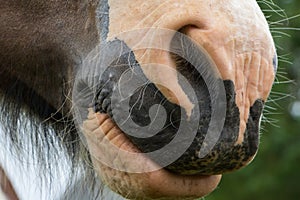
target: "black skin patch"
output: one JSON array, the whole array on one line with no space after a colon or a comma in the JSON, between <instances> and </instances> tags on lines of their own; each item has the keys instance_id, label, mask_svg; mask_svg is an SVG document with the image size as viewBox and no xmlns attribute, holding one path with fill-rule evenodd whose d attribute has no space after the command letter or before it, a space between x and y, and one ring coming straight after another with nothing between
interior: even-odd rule
<instances>
[{"instance_id":1,"label":"black skin patch","mask_svg":"<svg viewBox=\"0 0 300 200\"><path fill-rule=\"evenodd\" d=\"M143 152L151 152L162 148L172 140L183 120L189 120L186 118L182 118L182 112L186 112L181 107L168 101L155 85L149 81L143 73L140 66L136 60L133 52L128 50L128 48L124 42L117 40L108 43L112 46L121 45L123 49L130 53L124 53L109 66L103 73L97 86L99 91L95 95L94 103L96 112L107 113L113 120L117 119L119 114L126 113L130 113L130 117L134 123L142 127L151 125L151 119L149 115L149 110L153 105L158 104L163 106L167 114L167 118L163 128L155 135L147 138L143 135L143 138L132 136L128 132L137 132L134 127L127 129L125 133L134 144ZM239 114L239 110L235 102L235 89L232 80L223 80L226 92L227 107L225 123L218 141L211 151L204 158L199 158L198 156L207 132L209 123L211 119L211 102L206 84L201 76L193 66L187 63L178 69L181 74L187 78L195 90L200 112L200 119L198 123L198 128L196 136L190 146L180 158L165 168L173 172L181 174L199 174L206 175L221 174L235 170L240 168L247 164L257 151L259 142L259 126L260 118L264 103L262 100L257 100L251 108L243 143L235 146L235 144L238 138L240 121ZM118 91L118 83L124 73L130 71L142 84L130 97L129 104L129 110L124 110L122 107L118 106L122 100L112 102L112 93ZM152 158L155 162L160 163L160 158ZM148 134L147 131L135 134ZM190 136L187 129L187 137ZM193 120L193 112L191 118Z\"/></svg>"}]
</instances>

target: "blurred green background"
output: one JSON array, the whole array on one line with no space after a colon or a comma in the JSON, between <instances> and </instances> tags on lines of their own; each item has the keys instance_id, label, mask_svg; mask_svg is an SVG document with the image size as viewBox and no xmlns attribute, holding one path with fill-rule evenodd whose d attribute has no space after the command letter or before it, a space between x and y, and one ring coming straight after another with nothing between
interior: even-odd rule
<instances>
[{"instance_id":1,"label":"blurred green background","mask_svg":"<svg viewBox=\"0 0 300 200\"><path fill-rule=\"evenodd\" d=\"M262 124L261 139L260 149L254 161L248 166L240 171L229 174L225 174L222 181L217 189L210 195L203 199L208 200L294 200L300 199L300 15L300 0L269 0L267 1L258 1L258 2L269 22L272 34L276 43L279 59L279 68L271 97L266 107Z\"/></svg>"}]
</instances>

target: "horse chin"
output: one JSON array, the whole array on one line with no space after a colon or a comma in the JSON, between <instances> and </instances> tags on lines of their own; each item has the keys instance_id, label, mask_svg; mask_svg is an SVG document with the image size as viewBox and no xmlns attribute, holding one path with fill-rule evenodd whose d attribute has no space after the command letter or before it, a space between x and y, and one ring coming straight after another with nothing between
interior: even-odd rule
<instances>
[{"instance_id":1,"label":"horse chin","mask_svg":"<svg viewBox=\"0 0 300 200\"><path fill-rule=\"evenodd\" d=\"M90 110L88 118L83 125L83 130L92 159L95 170L101 181L114 191L127 198L141 199L154 199L158 198L171 199L177 198L186 199L192 199L202 197L213 191L217 186L221 179L221 175L213 175L209 176L197 175L189 176L176 174L162 168L140 152L140 151L115 124L108 115L104 114L96 113Z\"/></svg>"}]
</instances>

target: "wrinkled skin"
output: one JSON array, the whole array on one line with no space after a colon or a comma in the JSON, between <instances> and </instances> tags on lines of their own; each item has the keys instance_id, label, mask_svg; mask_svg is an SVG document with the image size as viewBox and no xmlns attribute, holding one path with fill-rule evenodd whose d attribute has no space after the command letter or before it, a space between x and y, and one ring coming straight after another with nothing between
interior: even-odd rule
<instances>
[{"instance_id":1,"label":"wrinkled skin","mask_svg":"<svg viewBox=\"0 0 300 200\"><path fill-rule=\"evenodd\" d=\"M199 0L182 1L174 0L116 0L100 1L100 12L98 2L94 1L71 2L43 1L28 3L16 1L0 1L1 20L0 25L1 66L0 74L2 78L7 73L21 80L32 88L51 105L55 108L60 108L63 98L61 94L66 89L61 86L62 79L67 80L66 90L72 90L74 78L81 69L91 67L86 65L86 57L97 45L112 42L117 38L125 43L132 52L146 79L153 83L162 97L166 98L172 106L180 106L187 116L192 114L195 105L178 80L178 69L169 52L162 50L134 50L134 42L142 40L143 36L122 37L123 33L138 29L149 28L167 29L180 32L191 38L196 45L205 51L216 70L216 79L229 82L225 87L228 106L226 110L232 111L232 115L226 115L227 124L217 148L227 141L235 133L233 144L225 149L243 145L250 137L244 133L254 133L253 140L249 139L250 153L234 167L230 168L232 157L225 159L217 167L208 165L215 162L205 157L204 166L190 169L188 164L178 168L177 164L161 170L158 164L142 154L132 160L110 149L108 145L110 143L123 150L138 153L145 151L143 143L131 139L116 125L114 116L105 109L84 109L88 115L79 125L93 160L93 166L99 178L114 191L127 198L144 199L162 198L167 199L193 199L207 195L216 188L221 178L220 174L237 169L249 163L256 153L258 142L258 131L262 106L267 99L274 79L276 64L274 60L276 53L272 38L265 19L255 0L215 0L211 1ZM142 171L153 167L158 170L141 173L133 173L117 170L121 167L130 171L132 167ZM170 67L146 67L146 63L154 63ZM6 87L13 82L8 79L0 87ZM74 105L64 104L63 109L67 111ZM171 40L174 35L166 35L162 40ZM34 85L29 74L36 74ZM113 168L106 165L103 160L114 164ZM179 73L189 74L183 67ZM221 149L214 154L224 155ZM238 124L230 125L233 121ZM75 85L74 91L78 90ZM254 128L248 127L252 124Z\"/></svg>"}]
</instances>

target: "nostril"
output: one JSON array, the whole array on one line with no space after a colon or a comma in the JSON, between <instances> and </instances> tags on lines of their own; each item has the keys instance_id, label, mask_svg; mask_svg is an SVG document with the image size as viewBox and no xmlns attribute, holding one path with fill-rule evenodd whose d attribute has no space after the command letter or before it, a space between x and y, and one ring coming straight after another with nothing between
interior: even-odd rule
<instances>
[{"instance_id":1,"label":"nostril","mask_svg":"<svg viewBox=\"0 0 300 200\"><path fill-rule=\"evenodd\" d=\"M193 28L202 29L204 27L199 27L196 25L190 24L183 27L184 28Z\"/></svg>"},{"instance_id":2,"label":"nostril","mask_svg":"<svg viewBox=\"0 0 300 200\"><path fill-rule=\"evenodd\" d=\"M182 33L186 35L187 35L187 34L189 30L198 29L205 29L204 25L203 27L200 27L196 25L192 24L187 24L189 25L186 25L179 29L178 32Z\"/></svg>"},{"instance_id":3,"label":"nostril","mask_svg":"<svg viewBox=\"0 0 300 200\"><path fill-rule=\"evenodd\" d=\"M203 31L209 30L213 26L213 22L210 20L204 20L202 21L190 21L190 22L185 24L178 29L178 31L182 33L187 35L188 32L192 30Z\"/></svg>"}]
</instances>

